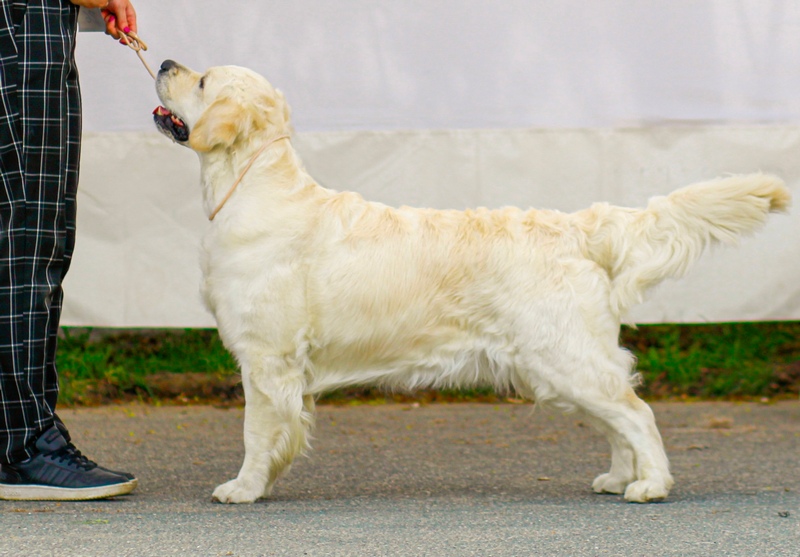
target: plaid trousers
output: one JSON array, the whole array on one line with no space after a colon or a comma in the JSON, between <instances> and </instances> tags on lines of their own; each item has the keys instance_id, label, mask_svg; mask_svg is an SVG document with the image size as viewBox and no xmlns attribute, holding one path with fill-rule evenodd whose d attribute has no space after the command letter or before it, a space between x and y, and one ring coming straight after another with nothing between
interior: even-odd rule
<instances>
[{"instance_id":1,"label":"plaid trousers","mask_svg":"<svg viewBox=\"0 0 800 557\"><path fill-rule=\"evenodd\" d=\"M61 284L71 260L74 241L81 126L80 93L74 55L78 8L66 0L0 0L0 242L0 464L20 461L32 456L31 448L40 434L54 424L58 385L55 356L62 297Z\"/></svg>"}]
</instances>

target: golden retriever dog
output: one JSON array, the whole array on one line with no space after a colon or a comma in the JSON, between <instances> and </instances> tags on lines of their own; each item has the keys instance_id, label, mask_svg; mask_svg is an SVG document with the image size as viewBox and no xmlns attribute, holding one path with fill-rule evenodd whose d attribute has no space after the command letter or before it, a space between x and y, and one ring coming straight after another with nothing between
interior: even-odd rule
<instances>
[{"instance_id":1,"label":"golden retriever dog","mask_svg":"<svg viewBox=\"0 0 800 557\"><path fill-rule=\"evenodd\" d=\"M167 60L159 71L156 88L162 104L153 116L160 131L199 154L204 205L212 221L202 243L203 298L217 321L221 338L240 364L245 397L244 462L236 478L215 488L213 499L226 503L247 503L269 494L276 480L307 447L316 396L332 389L355 385L376 385L391 389L491 386L561 410L577 412L607 437L611 447L611 470L595 478L593 491L623 494L629 502L647 502L665 498L674 483L652 409L635 394L634 357L618 343L622 316L650 288L666 278L683 275L708 244L731 241L762 226L770 212L786 210L791 195L779 178L760 174L733 177L696 184L651 200L645 209L619 208L602 202L572 214L546 210L508 208L459 211L388 206L364 200L359 194L323 188L306 172L290 138L290 110L282 94L260 75L241 67L214 67L202 74Z\"/></svg>"}]
</instances>

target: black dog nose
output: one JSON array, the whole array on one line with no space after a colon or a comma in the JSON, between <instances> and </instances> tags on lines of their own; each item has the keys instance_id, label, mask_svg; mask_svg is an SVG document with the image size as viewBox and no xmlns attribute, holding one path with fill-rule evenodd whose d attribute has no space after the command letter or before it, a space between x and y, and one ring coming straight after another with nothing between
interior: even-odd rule
<instances>
[{"instance_id":1,"label":"black dog nose","mask_svg":"<svg viewBox=\"0 0 800 557\"><path fill-rule=\"evenodd\" d=\"M172 60L168 59L161 63L160 71L164 72L168 72L170 70L179 66L179 64Z\"/></svg>"}]
</instances>

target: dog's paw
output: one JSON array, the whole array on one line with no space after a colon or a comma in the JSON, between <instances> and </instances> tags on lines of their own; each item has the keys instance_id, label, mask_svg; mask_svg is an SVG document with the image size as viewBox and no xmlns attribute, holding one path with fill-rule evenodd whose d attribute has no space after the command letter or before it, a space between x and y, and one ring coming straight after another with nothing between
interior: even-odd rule
<instances>
[{"instance_id":1,"label":"dog's paw","mask_svg":"<svg viewBox=\"0 0 800 557\"><path fill-rule=\"evenodd\" d=\"M669 492L669 488L667 482L648 479L632 482L625 490L624 498L629 502L642 503L653 502L662 500L666 498Z\"/></svg>"},{"instance_id":2,"label":"dog's paw","mask_svg":"<svg viewBox=\"0 0 800 557\"><path fill-rule=\"evenodd\" d=\"M217 487L212 494L212 499L216 502L229 504L246 503L252 503L262 495L263 491L246 486L240 479L234 479Z\"/></svg>"},{"instance_id":3,"label":"dog's paw","mask_svg":"<svg viewBox=\"0 0 800 557\"><path fill-rule=\"evenodd\" d=\"M592 484L592 489L597 493L602 493L621 494L625 492L627 486L632 480L628 478L624 478L617 476L613 476L608 472L597 477Z\"/></svg>"}]
</instances>

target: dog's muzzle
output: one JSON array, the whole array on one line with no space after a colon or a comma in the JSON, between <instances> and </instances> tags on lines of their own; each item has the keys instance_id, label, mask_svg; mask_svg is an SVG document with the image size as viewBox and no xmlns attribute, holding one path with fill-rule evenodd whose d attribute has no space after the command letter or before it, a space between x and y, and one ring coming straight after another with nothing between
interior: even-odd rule
<instances>
[{"instance_id":1,"label":"dog's muzzle","mask_svg":"<svg viewBox=\"0 0 800 557\"><path fill-rule=\"evenodd\" d=\"M153 112L154 120L158 129L166 135L171 136L176 142L184 142L188 140L189 136L189 131L184 121L169 110L163 106L158 106ZM161 65L156 82L157 91L161 89L163 79L173 70L180 70L183 66L171 60L165 60Z\"/></svg>"}]
</instances>

